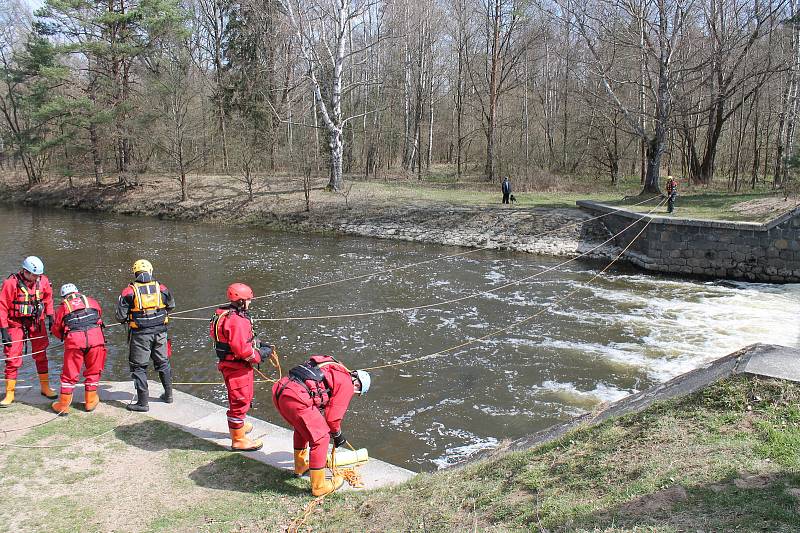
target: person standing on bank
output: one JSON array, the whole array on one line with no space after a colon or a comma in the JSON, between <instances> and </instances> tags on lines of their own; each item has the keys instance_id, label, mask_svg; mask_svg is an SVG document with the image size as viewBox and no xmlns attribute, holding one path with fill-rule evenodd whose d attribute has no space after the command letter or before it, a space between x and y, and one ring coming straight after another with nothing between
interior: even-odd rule
<instances>
[{"instance_id":1,"label":"person standing on bank","mask_svg":"<svg viewBox=\"0 0 800 533\"><path fill-rule=\"evenodd\" d=\"M501 188L503 196L502 201L503 204L508 204L510 203L509 199L511 194L511 186L508 175L503 180Z\"/></svg>"},{"instance_id":2,"label":"person standing on bank","mask_svg":"<svg viewBox=\"0 0 800 533\"><path fill-rule=\"evenodd\" d=\"M48 335L45 325L45 316L48 326L52 326L54 309L51 283L44 273L44 264L37 256L29 256L23 261L20 271L10 275L2 284L0 291L0 334L6 358L5 374L6 384L6 396L0 403L0 408L10 407L14 400L18 371L22 364L24 343L29 340L40 383L41 395L53 400L58 396L49 386L48 361L46 351L49 344Z\"/></svg>"},{"instance_id":3,"label":"person standing on bank","mask_svg":"<svg viewBox=\"0 0 800 533\"><path fill-rule=\"evenodd\" d=\"M72 402L74 388L78 381L81 367L84 366L85 408L87 412L93 411L99 403L97 388L106 359L107 353L103 331L102 308L96 300L81 294L75 284L69 283L62 286L60 292L63 301L56 311L54 323L51 329L53 335L64 342L64 357L59 400L51 405L52 409L59 414L66 415Z\"/></svg>"},{"instance_id":4,"label":"person standing on bank","mask_svg":"<svg viewBox=\"0 0 800 533\"><path fill-rule=\"evenodd\" d=\"M253 424L244 420L253 400L254 390L254 373L253 366L270 357L273 349L264 342L260 348L256 348L255 337L252 320L249 314L249 307L254 297L252 289L243 283L232 283L227 290L227 297L230 304L217 308L210 324L210 336L213 341L218 361L218 370L222 373L227 390L229 406L227 413L227 419L231 440L231 450L236 451L257 451L263 446L262 440L252 440L246 436L253 428Z\"/></svg>"},{"instance_id":5,"label":"person standing on bank","mask_svg":"<svg viewBox=\"0 0 800 533\"><path fill-rule=\"evenodd\" d=\"M677 188L678 184L676 179L670 175L668 178L666 185L667 202L668 206L667 212L671 214L674 210L674 204L677 197Z\"/></svg>"},{"instance_id":6,"label":"person standing on bank","mask_svg":"<svg viewBox=\"0 0 800 533\"><path fill-rule=\"evenodd\" d=\"M135 262L132 269L135 279L120 295L116 309L117 320L128 325L129 353L129 362L131 374L137 394L137 402L126 406L128 410L144 412L149 410L147 371L148 363L152 359L165 391L160 397L165 403L172 403L172 373L169 359L170 353L167 330L169 314L175 307L174 297L166 286L153 279L153 267L149 261L141 259Z\"/></svg>"}]
</instances>

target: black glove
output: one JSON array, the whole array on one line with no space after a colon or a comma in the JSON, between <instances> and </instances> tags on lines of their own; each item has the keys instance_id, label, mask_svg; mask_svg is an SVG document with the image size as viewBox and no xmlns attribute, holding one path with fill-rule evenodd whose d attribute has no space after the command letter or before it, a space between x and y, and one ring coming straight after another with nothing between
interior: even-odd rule
<instances>
[{"instance_id":1,"label":"black glove","mask_svg":"<svg viewBox=\"0 0 800 533\"><path fill-rule=\"evenodd\" d=\"M259 352L262 361L266 361L272 356L273 352L273 348L271 345L261 342L259 346Z\"/></svg>"},{"instance_id":2,"label":"black glove","mask_svg":"<svg viewBox=\"0 0 800 533\"><path fill-rule=\"evenodd\" d=\"M333 441L334 447L338 448L344 445L348 444L346 437L343 434L341 430L335 433L331 433L330 435Z\"/></svg>"},{"instance_id":3,"label":"black glove","mask_svg":"<svg viewBox=\"0 0 800 533\"><path fill-rule=\"evenodd\" d=\"M0 328L0 336L2 339L2 344L5 345L9 345L13 342L7 328Z\"/></svg>"},{"instance_id":4,"label":"black glove","mask_svg":"<svg viewBox=\"0 0 800 533\"><path fill-rule=\"evenodd\" d=\"M52 315L48 315L46 318L47 322L47 330L50 331L52 330L54 322L54 318Z\"/></svg>"}]
</instances>

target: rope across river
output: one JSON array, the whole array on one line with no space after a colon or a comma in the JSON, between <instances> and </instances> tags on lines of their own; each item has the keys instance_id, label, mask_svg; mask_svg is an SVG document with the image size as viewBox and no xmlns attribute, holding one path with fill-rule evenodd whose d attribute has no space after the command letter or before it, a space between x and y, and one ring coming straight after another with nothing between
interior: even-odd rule
<instances>
[{"instance_id":1,"label":"rope across river","mask_svg":"<svg viewBox=\"0 0 800 533\"><path fill-rule=\"evenodd\" d=\"M502 286L446 301L405 308L398 308L343 315L331 315L312 317L289 317L263 320L272 321L292 319L303 320L350 317L394 313L447 305L494 292L515 285L566 265L587 255L610 242L646 218L656 209L664 203L663 199L650 211L646 213L599 245L559 264ZM496 329L487 334L426 355L367 367L361 370L376 370L407 365L441 356L506 332L514 328L534 320L549 310L550 305L535 313L504 327ZM466 255L491 248L485 247L364 275L322 283L256 297L256 299L285 294L351 281L365 279L386 273L393 272L444 259ZM95 440L112 432L127 420L127 418L110 429L99 434L65 444L47 445L22 445L0 442L1 447L30 448L64 448ZM587 283L591 283L610 269L640 237L653 219L648 219L626 246L602 269L593 275ZM62 413L58 413L48 420L26 427L0 430L4 434L35 428L49 423L59 418ZM297 528L316 505L322 502L322 498L317 498L308 506L300 519L293 524ZM577 288L557 299L552 305L557 305L578 293L582 288ZM218 382L174 382L173 385L224 385ZM260 369L255 369L262 379L255 383L272 383L276 381L263 373ZM278 359L275 355L270 361L277 371L279 380L282 375L282 370ZM174 314L185 313L216 307L216 305L182 311ZM64 343L56 343L36 353L61 347ZM28 357L36 354L30 353L18 357ZM108 328L120 325L111 324Z\"/></svg>"}]
</instances>

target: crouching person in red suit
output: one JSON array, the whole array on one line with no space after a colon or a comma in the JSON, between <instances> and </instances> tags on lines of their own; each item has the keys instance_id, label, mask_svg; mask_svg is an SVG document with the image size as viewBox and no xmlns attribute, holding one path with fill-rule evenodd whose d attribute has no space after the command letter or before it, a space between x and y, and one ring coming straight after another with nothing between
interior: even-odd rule
<instances>
[{"instance_id":1,"label":"crouching person in red suit","mask_svg":"<svg viewBox=\"0 0 800 533\"><path fill-rule=\"evenodd\" d=\"M78 381L81 367L84 366L85 406L86 411L93 411L99 403L97 388L106 359L107 353L103 331L102 310L98 302L80 293L75 285L70 283L62 286L60 292L63 301L56 311L51 333L64 342L64 359L61 380L60 398L52 404L52 409L60 414L66 415L73 398L73 390Z\"/></svg>"},{"instance_id":2,"label":"crouching person in red suit","mask_svg":"<svg viewBox=\"0 0 800 533\"><path fill-rule=\"evenodd\" d=\"M369 388L371 379L369 374L362 370L351 372L333 357L315 354L305 363L294 368L273 386L273 402L280 414L294 429L293 445L294 451L295 474L299 476L309 471L311 481L312 495L317 496L327 494L341 487L344 478L336 476L329 480L324 476L329 444L332 438L335 448L348 443L341 430L341 424L353 395L366 393Z\"/></svg>"},{"instance_id":3,"label":"crouching person in red suit","mask_svg":"<svg viewBox=\"0 0 800 533\"><path fill-rule=\"evenodd\" d=\"M228 425L231 437L231 449L235 451L256 451L264 445L260 440L251 440L246 435L253 429L253 425L245 420L246 415L250 408L254 392L254 374L253 365L258 364L271 353L271 348L265 347L257 349L252 321L248 311L253 297L253 290L243 283L235 283L228 286L227 293L229 304L217 309L211 321L210 335L215 344L215 350L219 360L218 367L223 376L227 388L229 407L227 414Z\"/></svg>"}]
</instances>

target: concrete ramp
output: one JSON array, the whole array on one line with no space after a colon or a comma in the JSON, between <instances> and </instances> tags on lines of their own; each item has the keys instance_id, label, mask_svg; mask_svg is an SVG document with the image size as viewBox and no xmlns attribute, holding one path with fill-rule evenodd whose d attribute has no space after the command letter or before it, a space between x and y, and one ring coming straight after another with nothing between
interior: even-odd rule
<instances>
[{"instance_id":1,"label":"concrete ramp","mask_svg":"<svg viewBox=\"0 0 800 533\"><path fill-rule=\"evenodd\" d=\"M510 442L504 449L517 450L528 449L554 440L573 430L583 427L592 426L614 417L642 411L656 402L682 397L693 393L711 384L734 375L743 373L800 382L800 350L783 346L762 344L754 344L710 362L699 368L676 377L671 380L620 400L607 406L598 412L584 414L536 433ZM485 457L497 452L494 449L476 457Z\"/></svg>"},{"instance_id":2,"label":"concrete ramp","mask_svg":"<svg viewBox=\"0 0 800 533\"><path fill-rule=\"evenodd\" d=\"M134 417L150 418L167 423L202 439L226 448L231 444L225 412L227 408L174 389L174 403L166 404L157 399L163 390L161 384L150 381L150 409L147 413L135 414ZM262 439L264 447L256 452L242 452L245 456L277 468L293 469L293 443L291 430L248 416L247 420L255 425L250 437ZM414 477L414 472L370 457L368 462L358 469L366 489L395 485ZM100 386L101 402L112 401L129 403L136 397L132 382L102 382ZM18 401L31 404L42 404L52 402L39 395L38 384L34 387L20 388L18 392ZM83 387L76 387L74 399L75 404L84 401ZM53 386L57 385L57 378L51 377ZM343 489L351 489L346 482Z\"/></svg>"}]
</instances>

